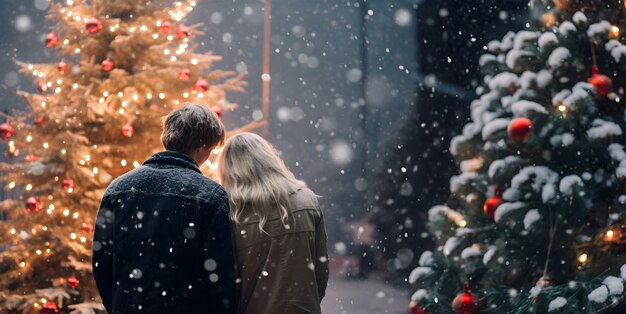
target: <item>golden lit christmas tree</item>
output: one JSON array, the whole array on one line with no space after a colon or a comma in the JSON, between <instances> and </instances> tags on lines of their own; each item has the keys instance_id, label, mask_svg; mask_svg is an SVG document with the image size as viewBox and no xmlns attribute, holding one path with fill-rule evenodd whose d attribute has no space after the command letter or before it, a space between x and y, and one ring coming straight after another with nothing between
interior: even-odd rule
<instances>
[{"instance_id":1,"label":"golden lit christmas tree","mask_svg":"<svg viewBox=\"0 0 626 314\"><path fill-rule=\"evenodd\" d=\"M40 93L20 93L27 101L31 110L12 114L0 128L0 134L10 156L8 162L0 164L2 178L18 197L0 202L0 211L8 214L8 220L0 222L0 312L43 313L90 313L102 309L91 273L91 241L94 220L102 193L112 179L138 166L144 159L163 148L160 142L161 118L178 105L187 102L199 102L219 113L236 108L225 100L225 92L243 92L242 73L211 69L212 63L221 59L209 53L198 53L193 40L200 25L186 26L181 22L196 5L195 1L174 2L157 0L68 0L50 5L49 18L55 22L52 32L46 35L45 45L60 55L58 64L20 64L23 73L33 76ZM210 175L216 165L209 161L202 169ZM257 124L249 124L242 129L253 129Z\"/></svg>"}]
</instances>

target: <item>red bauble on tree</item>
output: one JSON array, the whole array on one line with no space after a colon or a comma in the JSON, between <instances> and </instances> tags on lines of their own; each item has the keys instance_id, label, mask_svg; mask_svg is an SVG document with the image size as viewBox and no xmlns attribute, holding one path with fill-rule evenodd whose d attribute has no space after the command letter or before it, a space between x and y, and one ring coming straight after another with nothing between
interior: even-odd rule
<instances>
[{"instance_id":1,"label":"red bauble on tree","mask_svg":"<svg viewBox=\"0 0 626 314\"><path fill-rule=\"evenodd\" d=\"M134 134L134 129L131 124L127 124L123 126L121 131L123 136L126 137L132 137Z\"/></svg>"},{"instance_id":2,"label":"red bauble on tree","mask_svg":"<svg viewBox=\"0 0 626 314\"><path fill-rule=\"evenodd\" d=\"M74 181L71 179L65 179L62 181L63 189L66 190L66 191L74 188Z\"/></svg>"},{"instance_id":3,"label":"red bauble on tree","mask_svg":"<svg viewBox=\"0 0 626 314\"><path fill-rule=\"evenodd\" d=\"M453 311L457 314L479 314L480 310L479 300L477 296L471 293L470 288L468 283L464 283L464 289L463 293L457 295L452 303L452 307Z\"/></svg>"},{"instance_id":4,"label":"red bauble on tree","mask_svg":"<svg viewBox=\"0 0 626 314\"><path fill-rule=\"evenodd\" d=\"M187 38L189 35L189 28L184 25L180 25L178 28L177 33L177 37L181 39Z\"/></svg>"},{"instance_id":5,"label":"red bauble on tree","mask_svg":"<svg viewBox=\"0 0 626 314\"><path fill-rule=\"evenodd\" d=\"M86 222L83 222L81 230L82 228L83 233L88 234L89 234L93 233L94 229L94 225L90 223Z\"/></svg>"},{"instance_id":6,"label":"red bauble on tree","mask_svg":"<svg viewBox=\"0 0 626 314\"><path fill-rule=\"evenodd\" d=\"M188 81L190 79L191 71L190 69L184 68L185 69L181 69L179 73L179 79L181 79L183 81Z\"/></svg>"},{"instance_id":7,"label":"red bauble on tree","mask_svg":"<svg viewBox=\"0 0 626 314\"><path fill-rule=\"evenodd\" d=\"M110 72L113 68L113 63L110 59L106 59L102 62L101 66L101 70L105 72Z\"/></svg>"},{"instance_id":8,"label":"red bauble on tree","mask_svg":"<svg viewBox=\"0 0 626 314\"><path fill-rule=\"evenodd\" d=\"M74 289L78 286L80 282L75 276L70 276L72 277L67 278L67 284L73 289Z\"/></svg>"},{"instance_id":9,"label":"red bauble on tree","mask_svg":"<svg viewBox=\"0 0 626 314\"><path fill-rule=\"evenodd\" d=\"M417 302L412 300L409 305L410 314L428 314L428 312L420 307L418 303Z\"/></svg>"},{"instance_id":10,"label":"red bauble on tree","mask_svg":"<svg viewBox=\"0 0 626 314\"><path fill-rule=\"evenodd\" d=\"M205 92L208 90L209 86L209 82L203 79L200 79L194 83L194 89L199 92Z\"/></svg>"},{"instance_id":11,"label":"red bauble on tree","mask_svg":"<svg viewBox=\"0 0 626 314\"><path fill-rule=\"evenodd\" d=\"M508 125L507 133L510 139L518 142L525 141L529 137L531 132L533 128L533 124L529 119L522 117L513 119Z\"/></svg>"},{"instance_id":12,"label":"red bauble on tree","mask_svg":"<svg viewBox=\"0 0 626 314\"><path fill-rule=\"evenodd\" d=\"M58 63L57 68L60 74L64 74L66 71L67 67L67 63L62 60Z\"/></svg>"},{"instance_id":13,"label":"red bauble on tree","mask_svg":"<svg viewBox=\"0 0 626 314\"><path fill-rule=\"evenodd\" d=\"M47 48L51 48L56 47L56 46L58 43L58 36L54 33L48 33L45 38L45 43Z\"/></svg>"},{"instance_id":14,"label":"red bauble on tree","mask_svg":"<svg viewBox=\"0 0 626 314\"><path fill-rule=\"evenodd\" d=\"M41 201L36 197L31 197L27 198L25 203L27 211L31 213L35 213L41 211L42 207Z\"/></svg>"},{"instance_id":15,"label":"red bauble on tree","mask_svg":"<svg viewBox=\"0 0 626 314\"><path fill-rule=\"evenodd\" d=\"M222 109L219 107L211 107L210 109L214 112L219 119L223 118L222 117Z\"/></svg>"},{"instance_id":16,"label":"red bauble on tree","mask_svg":"<svg viewBox=\"0 0 626 314\"><path fill-rule=\"evenodd\" d=\"M37 127L42 127L45 121L45 118L43 116L39 116L34 119L34 125Z\"/></svg>"},{"instance_id":17,"label":"red bauble on tree","mask_svg":"<svg viewBox=\"0 0 626 314\"><path fill-rule=\"evenodd\" d=\"M2 123L1 125L0 123L0 137L4 139L7 139L12 137L14 133L14 129L10 124L6 123Z\"/></svg>"},{"instance_id":18,"label":"red bauble on tree","mask_svg":"<svg viewBox=\"0 0 626 314\"><path fill-rule=\"evenodd\" d=\"M486 216L490 218L492 220L494 219L495 211L497 208L503 201L501 197L496 195L486 200L485 204L484 202L483 210Z\"/></svg>"},{"instance_id":19,"label":"red bauble on tree","mask_svg":"<svg viewBox=\"0 0 626 314\"><path fill-rule=\"evenodd\" d=\"M588 79L588 83L592 85L596 91L597 97L604 98L608 96L608 94L612 92L612 80L608 76L600 74L594 74Z\"/></svg>"},{"instance_id":20,"label":"red bauble on tree","mask_svg":"<svg viewBox=\"0 0 626 314\"><path fill-rule=\"evenodd\" d=\"M58 307L57 306L55 302L51 301L47 301L46 303L42 305L41 314L54 314L59 313Z\"/></svg>"},{"instance_id":21,"label":"red bauble on tree","mask_svg":"<svg viewBox=\"0 0 626 314\"><path fill-rule=\"evenodd\" d=\"M90 33L95 33L99 32L102 28L102 23L98 18L92 17L88 19L85 25L86 30Z\"/></svg>"},{"instance_id":22,"label":"red bauble on tree","mask_svg":"<svg viewBox=\"0 0 626 314\"><path fill-rule=\"evenodd\" d=\"M162 23L160 27L160 32L166 34L166 33L170 33L172 26L171 22L167 21L166 21Z\"/></svg>"},{"instance_id":23,"label":"red bauble on tree","mask_svg":"<svg viewBox=\"0 0 626 314\"><path fill-rule=\"evenodd\" d=\"M32 162L38 159L35 154L31 153L29 154L25 157L25 161L28 162Z\"/></svg>"}]
</instances>

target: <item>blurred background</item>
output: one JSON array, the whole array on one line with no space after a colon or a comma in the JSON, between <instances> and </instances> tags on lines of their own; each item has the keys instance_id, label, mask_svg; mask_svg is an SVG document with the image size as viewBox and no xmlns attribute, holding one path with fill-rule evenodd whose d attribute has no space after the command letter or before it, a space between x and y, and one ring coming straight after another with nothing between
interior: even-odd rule
<instances>
[{"instance_id":1,"label":"blurred background","mask_svg":"<svg viewBox=\"0 0 626 314\"><path fill-rule=\"evenodd\" d=\"M270 137L290 169L320 195L328 226L333 279L324 303L324 313L406 313L410 293L405 278L417 263L417 254L433 244L425 230L426 211L435 203L445 201L449 193L449 179L456 169L448 150L449 141L468 120L469 104L479 83L478 58L490 40L499 38L509 30L521 29L528 13L528 1L498 0L439 1L291 0L272 2ZM239 109L224 114L223 121L229 130L261 117L261 81L264 2L259 0L201 0L186 24L203 23L203 35L196 35L204 50L224 57L215 67L247 73L247 93L230 95L230 101L239 105ZM42 43L51 23L44 18L50 5L47 0L3 0L0 4L0 79L0 109L4 112L26 108L26 103L15 95L17 90L36 91L31 79L18 74L16 60L39 63L56 62L57 56Z\"/></svg>"}]
</instances>

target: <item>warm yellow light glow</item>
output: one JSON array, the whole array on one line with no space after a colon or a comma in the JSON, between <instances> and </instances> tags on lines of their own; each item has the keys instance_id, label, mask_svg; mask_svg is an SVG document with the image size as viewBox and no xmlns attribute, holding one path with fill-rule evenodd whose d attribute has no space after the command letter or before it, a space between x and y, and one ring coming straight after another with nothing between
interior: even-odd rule
<instances>
[{"instance_id":1,"label":"warm yellow light glow","mask_svg":"<svg viewBox=\"0 0 626 314\"><path fill-rule=\"evenodd\" d=\"M75 220L76 219L79 217L79 214L76 212L74 212L72 216Z\"/></svg>"},{"instance_id":2,"label":"warm yellow light glow","mask_svg":"<svg viewBox=\"0 0 626 314\"><path fill-rule=\"evenodd\" d=\"M121 91L117 93L117 96L120 98L122 98L124 94L123 95L123 91L122 93Z\"/></svg>"},{"instance_id":3,"label":"warm yellow light glow","mask_svg":"<svg viewBox=\"0 0 626 314\"><path fill-rule=\"evenodd\" d=\"M42 251L38 249L34 252L38 255L41 255L42 253Z\"/></svg>"},{"instance_id":4,"label":"warm yellow light glow","mask_svg":"<svg viewBox=\"0 0 626 314\"><path fill-rule=\"evenodd\" d=\"M8 145L11 147L13 147L15 145L14 142L15 141L9 141Z\"/></svg>"},{"instance_id":5,"label":"warm yellow light glow","mask_svg":"<svg viewBox=\"0 0 626 314\"><path fill-rule=\"evenodd\" d=\"M58 94L59 93L61 92L61 88L59 87L55 88L55 91L54 92Z\"/></svg>"},{"instance_id":6,"label":"warm yellow light glow","mask_svg":"<svg viewBox=\"0 0 626 314\"><path fill-rule=\"evenodd\" d=\"M91 159L91 157L88 153L86 156L85 154L85 159L86 161L90 161Z\"/></svg>"},{"instance_id":7,"label":"warm yellow light glow","mask_svg":"<svg viewBox=\"0 0 626 314\"><path fill-rule=\"evenodd\" d=\"M460 222L459 220L458 226L461 227L465 227L467 224L466 220L461 220Z\"/></svg>"},{"instance_id":8,"label":"warm yellow light glow","mask_svg":"<svg viewBox=\"0 0 626 314\"><path fill-rule=\"evenodd\" d=\"M77 237L76 233L71 233L70 235L71 239L76 239Z\"/></svg>"},{"instance_id":9,"label":"warm yellow light glow","mask_svg":"<svg viewBox=\"0 0 626 314\"><path fill-rule=\"evenodd\" d=\"M12 189L15 188L16 184L15 182L11 181L8 186L11 190Z\"/></svg>"},{"instance_id":10,"label":"warm yellow light glow","mask_svg":"<svg viewBox=\"0 0 626 314\"><path fill-rule=\"evenodd\" d=\"M81 236L80 238L80 242L85 243L87 239L86 238L85 236Z\"/></svg>"},{"instance_id":11,"label":"warm yellow light glow","mask_svg":"<svg viewBox=\"0 0 626 314\"><path fill-rule=\"evenodd\" d=\"M176 56L171 56L170 59L171 62L175 62L177 60Z\"/></svg>"},{"instance_id":12,"label":"warm yellow light glow","mask_svg":"<svg viewBox=\"0 0 626 314\"><path fill-rule=\"evenodd\" d=\"M101 97L101 99L100 97L98 102L101 104L103 104L105 101L105 99Z\"/></svg>"},{"instance_id":13,"label":"warm yellow light glow","mask_svg":"<svg viewBox=\"0 0 626 314\"><path fill-rule=\"evenodd\" d=\"M30 70L34 69L33 68L33 65L31 64L30 64L26 67Z\"/></svg>"},{"instance_id":14,"label":"warm yellow light glow","mask_svg":"<svg viewBox=\"0 0 626 314\"><path fill-rule=\"evenodd\" d=\"M169 55L170 54L170 50L168 49L164 49L163 53L165 54L163 55Z\"/></svg>"},{"instance_id":15,"label":"warm yellow light glow","mask_svg":"<svg viewBox=\"0 0 626 314\"><path fill-rule=\"evenodd\" d=\"M155 23L156 26L159 27L162 25L162 22L159 20L158 19Z\"/></svg>"},{"instance_id":16,"label":"warm yellow light glow","mask_svg":"<svg viewBox=\"0 0 626 314\"><path fill-rule=\"evenodd\" d=\"M58 78L60 79L57 79L56 83L59 84L63 83L62 82L62 79Z\"/></svg>"},{"instance_id":17,"label":"warm yellow light glow","mask_svg":"<svg viewBox=\"0 0 626 314\"><path fill-rule=\"evenodd\" d=\"M164 99L165 97L165 93L159 93L159 97L160 99Z\"/></svg>"},{"instance_id":18,"label":"warm yellow light glow","mask_svg":"<svg viewBox=\"0 0 626 314\"><path fill-rule=\"evenodd\" d=\"M68 216L70 212L69 209L64 209L63 214L64 216Z\"/></svg>"},{"instance_id":19,"label":"warm yellow light glow","mask_svg":"<svg viewBox=\"0 0 626 314\"><path fill-rule=\"evenodd\" d=\"M94 174L98 174L99 173L99 169L96 167L94 167L93 170L92 170Z\"/></svg>"},{"instance_id":20,"label":"warm yellow light glow","mask_svg":"<svg viewBox=\"0 0 626 314\"><path fill-rule=\"evenodd\" d=\"M558 108L559 111L564 112L568 109L567 108L565 105L559 105Z\"/></svg>"},{"instance_id":21,"label":"warm yellow light glow","mask_svg":"<svg viewBox=\"0 0 626 314\"><path fill-rule=\"evenodd\" d=\"M124 108L120 108L118 111L120 115L123 115L125 112Z\"/></svg>"},{"instance_id":22,"label":"warm yellow light glow","mask_svg":"<svg viewBox=\"0 0 626 314\"><path fill-rule=\"evenodd\" d=\"M579 262L584 264L585 263L588 261L588 255L586 253L582 253L578 258L578 260Z\"/></svg>"},{"instance_id":23,"label":"warm yellow light glow","mask_svg":"<svg viewBox=\"0 0 626 314\"><path fill-rule=\"evenodd\" d=\"M68 194L69 193L72 193L73 191L73 187L72 189L71 187L67 189Z\"/></svg>"},{"instance_id":24,"label":"warm yellow light glow","mask_svg":"<svg viewBox=\"0 0 626 314\"><path fill-rule=\"evenodd\" d=\"M204 98L204 93L198 93L196 97L200 99Z\"/></svg>"},{"instance_id":25,"label":"warm yellow light glow","mask_svg":"<svg viewBox=\"0 0 626 314\"><path fill-rule=\"evenodd\" d=\"M189 93L188 92L184 92L183 94L183 98L188 98L189 97Z\"/></svg>"},{"instance_id":26,"label":"warm yellow light glow","mask_svg":"<svg viewBox=\"0 0 626 314\"><path fill-rule=\"evenodd\" d=\"M194 65L198 64L198 59L196 58L192 58L190 61L190 63Z\"/></svg>"},{"instance_id":27,"label":"warm yellow light glow","mask_svg":"<svg viewBox=\"0 0 626 314\"><path fill-rule=\"evenodd\" d=\"M133 164L134 167L137 168L141 165L140 164L138 161L134 161Z\"/></svg>"},{"instance_id":28,"label":"warm yellow light glow","mask_svg":"<svg viewBox=\"0 0 626 314\"><path fill-rule=\"evenodd\" d=\"M11 227L10 232L13 236L14 235L16 234L16 229L12 228Z\"/></svg>"},{"instance_id":29,"label":"warm yellow light glow","mask_svg":"<svg viewBox=\"0 0 626 314\"><path fill-rule=\"evenodd\" d=\"M61 152L62 154L66 154L67 153L66 149L62 149Z\"/></svg>"},{"instance_id":30,"label":"warm yellow light glow","mask_svg":"<svg viewBox=\"0 0 626 314\"><path fill-rule=\"evenodd\" d=\"M68 0L66 1L67 5L73 5L74 3L74 1L72 0ZM46 302L41 302L44 303Z\"/></svg>"},{"instance_id":31,"label":"warm yellow light glow","mask_svg":"<svg viewBox=\"0 0 626 314\"><path fill-rule=\"evenodd\" d=\"M134 32L136 28L135 27L131 27L127 30L131 33L133 33Z\"/></svg>"},{"instance_id":32,"label":"warm yellow light glow","mask_svg":"<svg viewBox=\"0 0 626 314\"><path fill-rule=\"evenodd\" d=\"M20 265L19 263L20 267L23 267L21 268L25 267L26 264L23 260L21 263L20 261Z\"/></svg>"},{"instance_id":33,"label":"warm yellow light glow","mask_svg":"<svg viewBox=\"0 0 626 314\"><path fill-rule=\"evenodd\" d=\"M612 230L608 230L606 234L607 238L613 238L614 234L614 231Z\"/></svg>"},{"instance_id":34,"label":"warm yellow light glow","mask_svg":"<svg viewBox=\"0 0 626 314\"><path fill-rule=\"evenodd\" d=\"M614 25L611 27L610 34L612 38L616 38L619 37L620 33L620 28L617 26Z\"/></svg>"},{"instance_id":35,"label":"warm yellow light glow","mask_svg":"<svg viewBox=\"0 0 626 314\"><path fill-rule=\"evenodd\" d=\"M103 94L104 97L107 97L110 93L108 91L104 91Z\"/></svg>"},{"instance_id":36,"label":"warm yellow light glow","mask_svg":"<svg viewBox=\"0 0 626 314\"><path fill-rule=\"evenodd\" d=\"M75 82L72 86L73 89L77 89L78 88L78 84L76 83Z\"/></svg>"},{"instance_id":37,"label":"warm yellow light glow","mask_svg":"<svg viewBox=\"0 0 626 314\"><path fill-rule=\"evenodd\" d=\"M127 165L127 161L125 160L121 160L121 166L125 167Z\"/></svg>"},{"instance_id":38,"label":"warm yellow light glow","mask_svg":"<svg viewBox=\"0 0 626 314\"><path fill-rule=\"evenodd\" d=\"M147 99L152 99L153 95L151 93L147 93L146 96Z\"/></svg>"},{"instance_id":39,"label":"warm yellow light glow","mask_svg":"<svg viewBox=\"0 0 626 314\"><path fill-rule=\"evenodd\" d=\"M168 35L167 38L169 41L172 41L174 37L172 36L174 35Z\"/></svg>"},{"instance_id":40,"label":"warm yellow light glow","mask_svg":"<svg viewBox=\"0 0 626 314\"><path fill-rule=\"evenodd\" d=\"M47 231L48 229L48 227L47 226L43 226L42 229L43 231Z\"/></svg>"},{"instance_id":41,"label":"warm yellow light glow","mask_svg":"<svg viewBox=\"0 0 626 314\"><path fill-rule=\"evenodd\" d=\"M51 252L50 248L47 248L46 251L46 253L50 253Z\"/></svg>"},{"instance_id":42,"label":"warm yellow light glow","mask_svg":"<svg viewBox=\"0 0 626 314\"><path fill-rule=\"evenodd\" d=\"M26 188L27 192L28 191L32 190L33 187L32 184L27 184L25 188Z\"/></svg>"},{"instance_id":43,"label":"warm yellow light glow","mask_svg":"<svg viewBox=\"0 0 626 314\"><path fill-rule=\"evenodd\" d=\"M64 45L68 45L69 43L69 39L65 39L63 42Z\"/></svg>"},{"instance_id":44,"label":"warm yellow light glow","mask_svg":"<svg viewBox=\"0 0 626 314\"><path fill-rule=\"evenodd\" d=\"M53 211L55 209L55 205L54 204L50 204L48 208L48 209Z\"/></svg>"},{"instance_id":45,"label":"warm yellow light glow","mask_svg":"<svg viewBox=\"0 0 626 314\"><path fill-rule=\"evenodd\" d=\"M44 101L43 100L40 104L41 107L44 108L46 107L46 102Z\"/></svg>"},{"instance_id":46,"label":"warm yellow light glow","mask_svg":"<svg viewBox=\"0 0 626 314\"><path fill-rule=\"evenodd\" d=\"M46 149L50 146L49 145L46 141L45 143L42 144L44 145L42 145L44 149Z\"/></svg>"},{"instance_id":47,"label":"warm yellow light glow","mask_svg":"<svg viewBox=\"0 0 626 314\"><path fill-rule=\"evenodd\" d=\"M152 36L153 39L158 39L159 37L160 36L156 33L155 32Z\"/></svg>"},{"instance_id":48,"label":"warm yellow light glow","mask_svg":"<svg viewBox=\"0 0 626 314\"><path fill-rule=\"evenodd\" d=\"M80 53L81 49L80 51L80 48L77 48L73 51L77 54Z\"/></svg>"},{"instance_id":49,"label":"warm yellow light glow","mask_svg":"<svg viewBox=\"0 0 626 314\"><path fill-rule=\"evenodd\" d=\"M115 32L116 28L114 26L110 26L112 27L109 27L110 32Z\"/></svg>"}]
</instances>

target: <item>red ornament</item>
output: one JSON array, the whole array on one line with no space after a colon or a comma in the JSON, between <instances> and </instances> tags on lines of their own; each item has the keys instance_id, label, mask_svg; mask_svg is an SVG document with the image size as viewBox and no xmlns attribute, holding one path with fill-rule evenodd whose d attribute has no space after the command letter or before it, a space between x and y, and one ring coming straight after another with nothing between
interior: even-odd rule
<instances>
[{"instance_id":1,"label":"red ornament","mask_svg":"<svg viewBox=\"0 0 626 314\"><path fill-rule=\"evenodd\" d=\"M13 136L14 132L14 128L9 124L7 123L4 123L0 124L0 137L4 139L7 139Z\"/></svg>"},{"instance_id":2,"label":"red ornament","mask_svg":"<svg viewBox=\"0 0 626 314\"><path fill-rule=\"evenodd\" d=\"M428 314L428 312L420 307L418 303L417 302L412 300L409 305L410 314Z\"/></svg>"},{"instance_id":3,"label":"red ornament","mask_svg":"<svg viewBox=\"0 0 626 314\"><path fill-rule=\"evenodd\" d=\"M47 84L42 82L38 86L38 90L42 93L46 93L48 88Z\"/></svg>"},{"instance_id":4,"label":"red ornament","mask_svg":"<svg viewBox=\"0 0 626 314\"><path fill-rule=\"evenodd\" d=\"M534 125L532 123L529 119L521 117L523 118L516 118L511 121L508 125L507 132L510 139L520 142L525 140L529 137Z\"/></svg>"},{"instance_id":5,"label":"red ornament","mask_svg":"<svg viewBox=\"0 0 626 314\"><path fill-rule=\"evenodd\" d=\"M67 284L73 289L74 289L78 286L80 282L75 276L72 276L67 279Z\"/></svg>"},{"instance_id":6,"label":"red ornament","mask_svg":"<svg viewBox=\"0 0 626 314\"><path fill-rule=\"evenodd\" d=\"M191 71L189 69L185 68L180 70L179 75L180 80L184 81L188 81L190 79Z\"/></svg>"},{"instance_id":7,"label":"red ornament","mask_svg":"<svg viewBox=\"0 0 626 314\"><path fill-rule=\"evenodd\" d=\"M65 179L62 181L63 187L63 189L66 190L73 189L74 185L74 181L71 179Z\"/></svg>"},{"instance_id":8,"label":"red ornament","mask_svg":"<svg viewBox=\"0 0 626 314\"><path fill-rule=\"evenodd\" d=\"M172 26L171 22L167 21L166 21L162 23L160 27L160 32L163 33L169 33L171 30Z\"/></svg>"},{"instance_id":9,"label":"red ornament","mask_svg":"<svg viewBox=\"0 0 626 314\"><path fill-rule=\"evenodd\" d=\"M203 79L200 79L194 83L194 89L199 92L205 92L208 90L209 86L209 82Z\"/></svg>"},{"instance_id":10,"label":"red ornament","mask_svg":"<svg viewBox=\"0 0 626 314\"><path fill-rule=\"evenodd\" d=\"M58 36L54 33L48 33L45 38L45 43L47 48L51 48L56 47L56 46L58 43Z\"/></svg>"},{"instance_id":11,"label":"red ornament","mask_svg":"<svg viewBox=\"0 0 626 314\"><path fill-rule=\"evenodd\" d=\"M104 59L106 60L102 61L101 68L102 71L106 72L110 72L113 68L113 62L109 59Z\"/></svg>"},{"instance_id":12,"label":"red ornament","mask_svg":"<svg viewBox=\"0 0 626 314\"><path fill-rule=\"evenodd\" d=\"M89 33L95 33L99 32L102 28L102 22L98 19L94 17L92 17L88 19L85 26L86 28Z\"/></svg>"},{"instance_id":13,"label":"red ornament","mask_svg":"<svg viewBox=\"0 0 626 314\"><path fill-rule=\"evenodd\" d=\"M38 127L42 127L45 121L45 118L43 116L39 116L34 119L34 125Z\"/></svg>"},{"instance_id":14,"label":"red ornament","mask_svg":"<svg viewBox=\"0 0 626 314\"><path fill-rule=\"evenodd\" d=\"M83 233L88 234L89 234L93 233L94 229L94 228L93 224L85 222L82 225L82 229Z\"/></svg>"},{"instance_id":15,"label":"red ornament","mask_svg":"<svg viewBox=\"0 0 626 314\"><path fill-rule=\"evenodd\" d=\"M123 136L128 137L132 137L134 133L134 129L131 124L127 124L123 126L121 131Z\"/></svg>"},{"instance_id":16,"label":"red ornament","mask_svg":"<svg viewBox=\"0 0 626 314\"><path fill-rule=\"evenodd\" d=\"M501 197L496 195L490 198L484 203L483 210L485 214L486 215L492 220L494 219L494 215L497 208L503 201Z\"/></svg>"},{"instance_id":17,"label":"red ornament","mask_svg":"<svg viewBox=\"0 0 626 314\"><path fill-rule=\"evenodd\" d=\"M189 28L183 25L180 25L178 28L177 33L177 37L181 39L187 38L189 35Z\"/></svg>"},{"instance_id":18,"label":"red ornament","mask_svg":"<svg viewBox=\"0 0 626 314\"><path fill-rule=\"evenodd\" d=\"M25 201L27 211L31 213L35 213L41 211L42 207L41 201L36 197L30 197L26 199L26 203Z\"/></svg>"},{"instance_id":19,"label":"red ornament","mask_svg":"<svg viewBox=\"0 0 626 314\"><path fill-rule=\"evenodd\" d=\"M41 314L54 314L59 313L58 307L57 307L56 303L52 301L49 301L42 305L42 307Z\"/></svg>"},{"instance_id":20,"label":"red ornament","mask_svg":"<svg viewBox=\"0 0 626 314\"><path fill-rule=\"evenodd\" d=\"M453 311L457 314L478 314L480 309L479 301L477 296L471 293L470 288L468 283L464 283L464 292L456 296L452 303L452 307Z\"/></svg>"},{"instance_id":21,"label":"red ornament","mask_svg":"<svg viewBox=\"0 0 626 314\"><path fill-rule=\"evenodd\" d=\"M214 112L219 119L223 118L222 117L222 109L219 107L211 107L210 109Z\"/></svg>"},{"instance_id":22,"label":"red ornament","mask_svg":"<svg viewBox=\"0 0 626 314\"><path fill-rule=\"evenodd\" d=\"M62 60L58 63L57 68L60 74L64 74L67 68L67 63Z\"/></svg>"},{"instance_id":23,"label":"red ornament","mask_svg":"<svg viewBox=\"0 0 626 314\"><path fill-rule=\"evenodd\" d=\"M612 90L612 80L608 76L600 74L594 74L588 79L588 83L592 85L596 91L597 96L601 98L605 98Z\"/></svg>"},{"instance_id":24,"label":"red ornament","mask_svg":"<svg viewBox=\"0 0 626 314\"><path fill-rule=\"evenodd\" d=\"M37 160L37 158L35 154L31 153L29 154L25 157L25 161L29 162L33 162L33 161Z\"/></svg>"}]
</instances>

